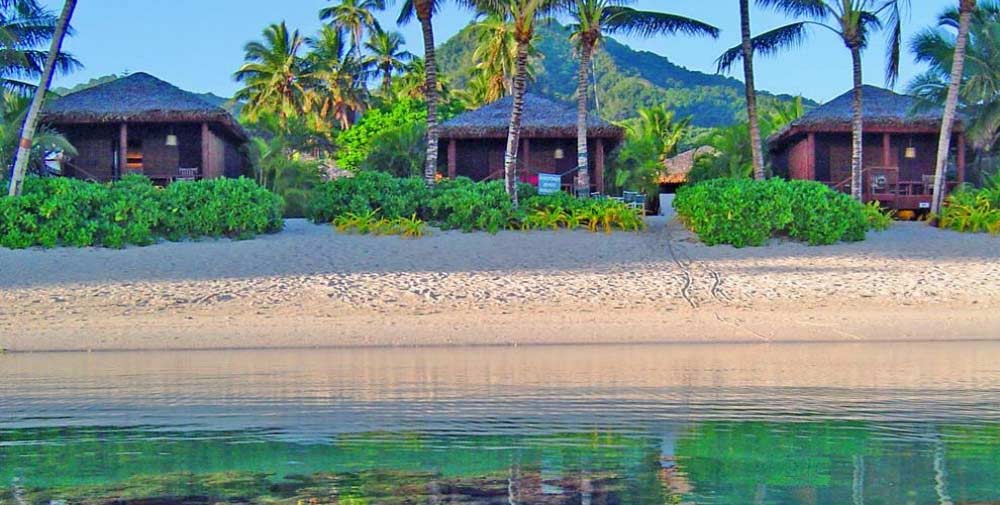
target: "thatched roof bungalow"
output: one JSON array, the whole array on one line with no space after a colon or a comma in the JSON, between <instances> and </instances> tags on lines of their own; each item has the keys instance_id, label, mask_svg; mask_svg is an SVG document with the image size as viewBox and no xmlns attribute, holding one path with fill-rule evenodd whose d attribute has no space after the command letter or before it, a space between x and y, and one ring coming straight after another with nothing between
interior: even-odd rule
<instances>
[{"instance_id":1,"label":"thatched roof bungalow","mask_svg":"<svg viewBox=\"0 0 1000 505\"><path fill-rule=\"evenodd\" d=\"M564 188L572 188L577 166L577 152L576 107L528 93L525 99L518 167L520 181L537 183L539 173L561 174ZM512 97L506 97L477 109L461 114L440 125L440 141L447 146L448 177L466 176L476 180L503 179L503 167L509 123L513 104ZM618 145L623 137L622 129L592 114L588 120L588 146L592 191L604 192L604 168L607 154Z\"/></svg>"},{"instance_id":2,"label":"thatched roof bungalow","mask_svg":"<svg viewBox=\"0 0 1000 505\"><path fill-rule=\"evenodd\" d=\"M938 140L940 133L942 110L919 108L916 98L873 86L864 86L863 94L864 137L863 164L864 197L866 201L877 200L894 209L920 209L929 207L932 187L930 183L935 170ZM851 174L853 93L850 91L800 117L767 140L775 172L793 179L804 179L824 182L838 190L849 191ZM947 186L951 188L965 180L966 146L964 127L960 119L956 124Z\"/></svg>"},{"instance_id":3,"label":"thatched roof bungalow","mask_svg":"<svg viewBox=\"0 0 1000 505\"><path fill-rule=\"evenodd\" d=\"M100 181L113 180L132 173L144 174L160 184L180 179L239 176L243 171L246 162L239 148L248 141L247 134L228 112L207 102L197 95L180 89L147 73L137 73L55 99L44 107L41 119L65 135L78 151L78 155L63 164L64 175Z\"/></svg>"}]
</instances>

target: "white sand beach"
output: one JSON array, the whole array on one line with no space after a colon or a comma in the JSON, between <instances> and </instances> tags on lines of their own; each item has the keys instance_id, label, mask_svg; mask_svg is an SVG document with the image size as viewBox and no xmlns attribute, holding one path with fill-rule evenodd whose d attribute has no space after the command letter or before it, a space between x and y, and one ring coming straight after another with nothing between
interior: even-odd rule
<instances>
[{"instance_id":1,"label":"white sand beach","mask_svg":"<svg viewBox=\"0 0 1000 505\"><path fill-rule=\"evenodd\" d=\"M338 234L330 227L290 219L284 232L247 241L218 240L162 244L124 249L0 250L0 347L12 351L293 347L384 345L618 343L641 342L749 342L986 339L1000 337L1000 238L959 234L914 223L897 223L887 232L870 234L866 242L819 247L779 241L762 248L705 247L674 221L651 217L649 230L639 233L594 234L578 231L485 234L436 231L419 240Z\"/></svg>"}]
</instances>

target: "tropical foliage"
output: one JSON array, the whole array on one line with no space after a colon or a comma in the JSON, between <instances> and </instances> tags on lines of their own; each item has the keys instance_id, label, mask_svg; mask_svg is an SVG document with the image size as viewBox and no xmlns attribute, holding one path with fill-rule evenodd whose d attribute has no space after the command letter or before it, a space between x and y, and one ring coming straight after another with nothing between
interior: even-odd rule
<instances>
[{"instance_id":1,"label":"tropical foliage","mask_svg":"<svg viewBox=\"0 0 1000 505\"><path fill-rule=\"evenodd\" d=\"M993 176L984 187L978 189L970 187L964 187L952 192L946 199L938 223L940 227L962 232L1000 234L1000 174Z\"/></svg>"},{"instance_id":2,"label":"tropical foliage","mask_svg":"<svg viewBox=\"0 0 1000 505\"><path fill-rule=\"evenodd\" d=\"M70 246L97 246L118 248L128 245L148 245L162 238L177 240L188 238L227 236L242 239L280 230L282 226L282 199L248 179L217 179L174 184L164 189L158 188L142 176L130 176L110 184L91 183L68 178L47 178L29 177L25 182L22 196L0 198L0 246L10 248Z\"/></svg>"},{"instance_id":3,"label":"tropical foliage","mask_svg":"<svg viewBox=\"0 0 1000 505\"><path fill-rule=\"evenodd\" d=\"M361 233L415 235L420 227L416 221L432 224L441 228L496 233L502 230L561 229L585 229L593 231L639 230L644 228L642 212L618 201L607 199L580 200L563 193L543 196L536 195L532 186L522 185L519 191L524 198L521 207L515 208L505 189L503 181L476 183L466 178L440 181L433 189L428 189L418 177L398 178L380 172L361 172L356 177L339 179L325 183L319 188L310 208L309 218L318 223L332 223L339 229Z\"/></svg>"},{"instance_id":4,"label":"tropical foliage","mask_svg":"<svg viewBox=\"0 0 1000 505\"><path fill-rule=\"evenodd\" d=\"M777 178L762 181L743 178L739 179L715 179L683 187L678 192L674 205L680 218L707 245L729 244L736 247L761 246L773 237L782 235L814 245L830 244L842 241L864 240L866 231L871 227L864 206L842 193L833 191L823 184L811 181L787 181Z\"/></svg>"},{"instance_id":5,"label":"tropical foliage","mask_svg":"<svg viewBox=\"0 0 1000 505\"><path fill-rule=\"evenodd\" d=\"M959 96L959 109L964 115L969 137L979 149L992 149L1000 136L1000 2L993 0L980 0L972 15L966 52L965 65ZM955 51L955 33L958 27L959 13L958 8L949 8L939 16L937 26L924 29L915 35L910 44L910 48L918 61L929 66L928 70L914 79L909 85L909 91L934 106L942 106L945 102Z\"/></svg>"},{"instance_id":6,"label":"tropical foliage","mask_svg":"<svg viewBox=\"0 0 1000 505\"><path fill-rule=\"evenodd\" d=\"M56 30L57 16L45 8L36 0L5 0L0 3L0 86L3 92L15 92L22 95L31 93L35 88L35 84L42 73L48 54L48 45ZM80 63L71 55L63 53L56 58L56 70L61 73L67 73L80 67Z\"/></svg>"}]
</instances>

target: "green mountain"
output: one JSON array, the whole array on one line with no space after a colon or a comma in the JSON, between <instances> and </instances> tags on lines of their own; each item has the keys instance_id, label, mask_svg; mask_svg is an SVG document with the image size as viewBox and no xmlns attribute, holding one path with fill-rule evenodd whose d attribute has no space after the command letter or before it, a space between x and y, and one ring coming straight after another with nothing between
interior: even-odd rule
<instances>
[{"instance_id":1,"label":"green mountain","mask_svg":"<svg viewBox=\"0 0 1000 505\"><path fill-rule=\"evenodd\" d=\"M594 59L594 75L597 81L596 92L600 115L609 120L619 120L635 117L637 109L664 103L681 116L693 116L692 124L704 127L728 126L746 116L743 82L730 77L694 71L675 64L665 57L646 51L637 51L608 37ZM536 46L541 56L535 62L536 78L529 86L530 91L560 100L574 100L576 89L578 62L569 39L569 29L557 23L540 24ZM437 53L442 71L456 87L463 87L474 64L473 57L476 42L469 26L440 46ZM791 96L760 92L762 105L771 100L792 100ZM679 48L686 43L698 43L681 39L670 39ZM807 108L816 103L806 99Z\"/></svg>"}]
</instances>

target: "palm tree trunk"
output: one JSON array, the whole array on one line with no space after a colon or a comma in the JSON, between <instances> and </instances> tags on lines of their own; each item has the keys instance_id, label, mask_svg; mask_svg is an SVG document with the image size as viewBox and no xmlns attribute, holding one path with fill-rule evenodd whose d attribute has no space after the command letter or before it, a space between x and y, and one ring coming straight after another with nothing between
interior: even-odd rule
<instances>
[{"instance_id":1,"label":"palm tree trunk","mask_svg":"<svg viewBox=\"0 0 1000 505\"><path fill-rule=\"evenodd\" d=\"M24 122L16 155L8 193L11 196L21 195L22 184L30 157L33 143L33 139L37 126L39 113L53 77L56 61L68 28L69 23L76 5L76 0L66 0L63 10L57 22L50 49L42 75Z\"/></svg>"},{"instance_id":2,"label":"palm tree trunk","mask_svg":"<svg viewBox=\"0 0 1000 505\"><path fill-rule=\"evenodd\" d=\"M589 195L590 187L588 145L587 125L588 107L589 62L591 57L591 46L588 40L582 37L580 43L580 62L578 76L577 107L577 165L578 169L577 180L577 194L581 196Z\"/></svg>"},{"instance_id":3,"label":"palm tree trunk","mask_svg":"<svg viewBox=\"0 0 1000 505\"><path fill-rule=\"evenodd\" d=\"M935 215L939 214L945 190L945 172L950 150L950 146L959 95L964 69L964 61L972 13L976 5L975 0L960 0L960 20L948 90L938 147L931 208L931 213Z\"/></svg>"},{"instance_id":4,"label":"palm tree trunk","mask_svg":"<svg viewBox=\"0 0 1000 505\"><path fill-rule=\"evenodd\" d=\"M753 66L753 49L751 35L749 0L740 0L742 42L743 64L744 70L746 98L752 156L753 175L756 180L763 180L765 176L761 134L758 115Z\"/></svg>"},{"instance_id":5,"label":"palm tree trunk","mask_svg":"<svg viewBox=\"0 0 1000 505\"><path fill-rule=\"evenodd\" d=\"M513 90L513 105L505 155L505 164L504 168L507 190L516 209L518 205L517 182L517 175L516 171L518 158L518 149L521 130L521 121L523 113L528 53L528 42L522 42L518 40Z\"/></svg>"},{"instance_id":6,"label":"palm tree trunk","mask_svg":"<svg viewBox=\"0 0 1000 505\"><path fill-rule=\"evenodd\" d=\"M853 77L854 81L853 100L852 136L851 196L860 202L863 201L863 96L862 65L860 47L854 44L851 49L853 64Z\"/></svg>"},{"instance_id":7,"label":"palm tree trunk","mask_svg":"<svg viewBox=\"0 0 1000 505\"><path fill-rule=\"evenodd\" d=\"M434 43L433 28L431 22L431 8L427 0L423 0L417 7L423 35L425 55L425 98L427 106L427 146L424 175L427 186L434 187L437 170L438 150L438 135L437 112L438 97L436 60Z\"/></svg>"}]
</instances>

